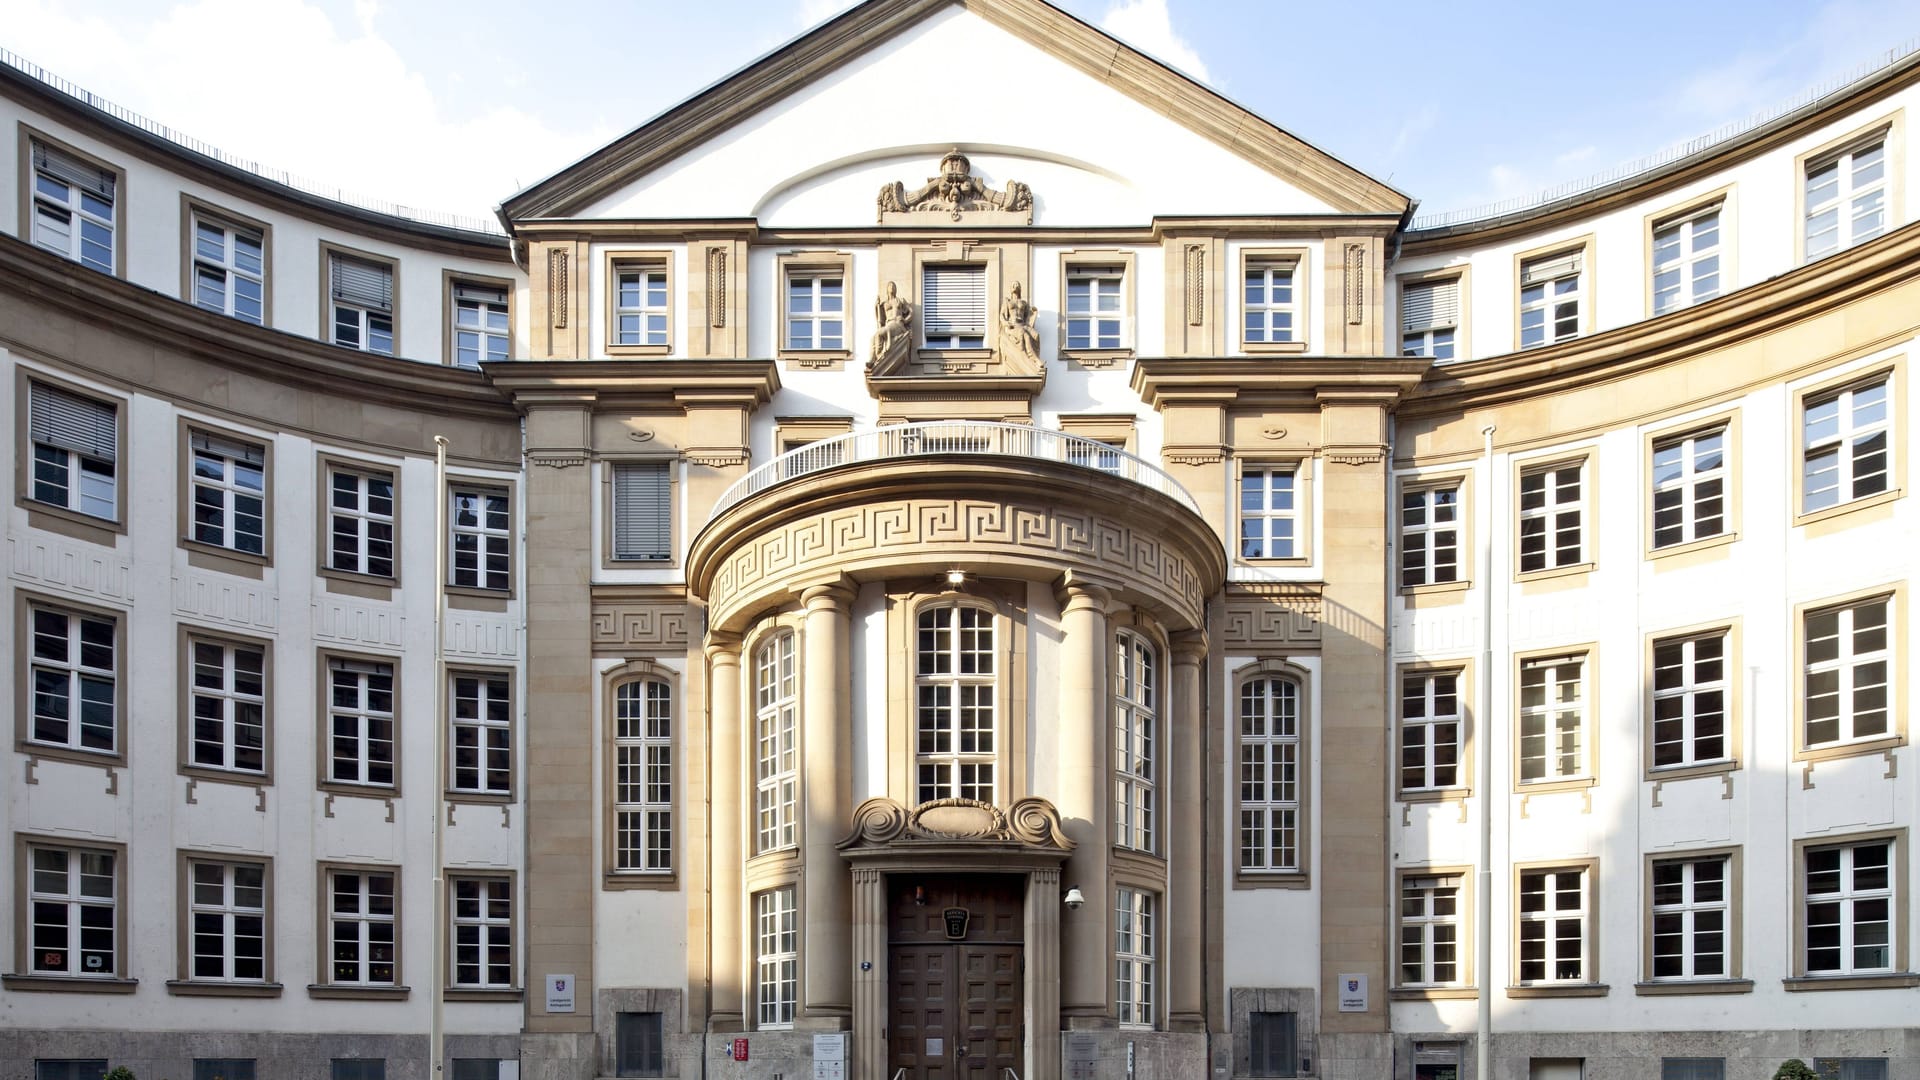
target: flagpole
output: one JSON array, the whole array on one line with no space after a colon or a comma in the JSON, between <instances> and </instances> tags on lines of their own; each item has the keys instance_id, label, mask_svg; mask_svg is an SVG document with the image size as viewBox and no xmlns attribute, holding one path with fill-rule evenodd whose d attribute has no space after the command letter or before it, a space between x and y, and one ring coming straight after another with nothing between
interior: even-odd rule
<instances>
[{"instance_id":1,"label":"flagpole","mask_svg":"<svg viewBox=\"0 0 1920 1080\"><path fill-rule=\"evenodd\" d=\"M448 547L448 518L447 455L449 439L435 434L436 462L434 609L433 613L435 702L432 724L435 768L432 801L432 953L429 968L433 972L430 991L429 1069L426 1080L444 1080L444 996L448 963L446 925L448 916L444 862L445 795L447 784L447 675L444 644Z\"/></svg>"}]
</instances>

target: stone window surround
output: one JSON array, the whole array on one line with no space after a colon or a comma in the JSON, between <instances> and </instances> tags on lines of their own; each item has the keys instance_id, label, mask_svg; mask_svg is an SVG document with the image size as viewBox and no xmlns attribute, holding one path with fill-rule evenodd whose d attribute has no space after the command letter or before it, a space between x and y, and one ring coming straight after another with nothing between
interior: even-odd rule
<instances>
[{"instance_id":1,"label":"stone window surround","mask_svg":"<svg viewBox=\"0 0 1920 1080\"><path fill-rule=\"evenodd\" d=\"M315 650L316 662L316 788L324 796L370 798L392 800L403 795L405 745L404 732L403 661L401 655L358 652L326 646ZM392 716L394 730L393 749L393 783L389 785L337 782L331 779L330 731L331 727L331 671L329 662L334 659L363 663L388 665L392 673L394 702Z\"/></svg>"},{"instance_id":2,"label":"stone window surround","mask_svg":"<svg viewBox=\"0 0 1920 1080\"><path fill-rule=\"evenodd\" d=\"M1596 713L1599 700L1598 645L1595 641L1514 652L1511 661L1513 728L1509 741L1514 795L1523 796L1594 788L1600 780L1596 729ZM1529 781L1522 780L1522 748L1520 707L1523 673L1528 663L1544 660L1579 660L1582 668L1581 729L1581 755L1583 759L1583 772L1577 776Z\"/></svg>"},{"instance_id":3,"label":"stone window surround","mask_svg":"<svg viewBox=\"0 0 1920 1080\"><path fill-rule=\"evenodd\" d=\"M1391 706L1395 715L1392 769L1394 777L1395 798L1404 803L1461 801L1473 796L1475 779L1473 769L1477 759L1477 691L1475 661L1472 657L1447 660L1420 661L1400 664L1395 667ZM1407 789L1400 784L1400 764L1404 750L1405 719L1402 695L1404 679L1410 676L1424 677L1452 673L1456 678L1459 725L1458 760L1458 782L1453 786L1430 789Z\"/></svg>"},{"instance_id":4,"label":"stone window surround","mask_svg":"<svg viewBox=\"0 0 1920 1080\"><path fill-rule=\"evenodd\" d=\"M1908 931L1911 924L1912 897L1907 884L1911 880L1909 830L1905 827L1876 829L1844 834L1830 834L1794 839L1790 872L1792 876L1792 936L1791 975L1781 981L1788 991L1843 989L1911 988L1920 985L1920 975L1912 970ZM1883 974L1849 975L1809 975L1806 968L1806 854L1809 849L1847 847L1884 840L1891 845L1890 879L1893 886L1893 904L1889 913L1894 946L1892 972Z\"/></svg>"},{"instance_id":5,"label":"stone window surround","mask_svg":"<svg viewBox=\"0 0 1920 1080\"><path fill-rule=\"evenodd\" d=\"M1740 771L1743 762L1747 679L1742 660L1742 617L1735 617L1649 631L1644 634L1642 662L1647 673L1642 694L1642 733L1644 780L1659 783L1699 776L1726 774ZM1716 633L1725 635L1726 715L1727 761L1694 765L1656 766L1654 762L1654 690L1652 676L1656 646L1669 641L1707 637Z\"/></svg>"},{"instance_id":6,"label":"stone window surround","mask_svg":"<svg viewBox=\"0 0 1920 1080\"><path fill-rule=\"evenodd\" d=\"M1396 283L1392 347L1394 355L1403 355L1403 341L1405 334L1405 318L1401 308L1405 285L1457 281L1460 316L1455 329L1453 361L1443 361L1449 363L1473 359L1471 338L1472 318L1471 262L1445 266L1430 270L1403 273L1392 278Z\"/></svg>"},{"instance_id":7,"label":"stone window surround","mask_svg":"<svg viewBox=\"0 0 1920 1080\"><path fill-rule=\"evenodd\" d=\"M1433 594L1466 593L1472 586L1478 563L1473 505L1473 486L1477 474L1473 471L1404 472L1396 478L1396 497L1393 503L1393 518L1390 524L1393 560L1390 570L1395 590L1401 595L1409 598ZM1404 532L1401 519L1405 495L1450 488L1457 490L1455 530L1456 536L1456 579L1448 582L1427 582L1416 585L1403 585L1400 561ZM1462 595L1450 599L1464 601Z\"/></svg>"},{"instance_id":8,"label":"stone window surround","mask_svg":"<svg viewBox=\"0 0 1920 1080\"><path fill-rule=\"evenodd\" d=\"M318 340L338 345L334 339L332 283L332 266L336 257L383 267L388 271L392 284L393 299L390 313L394 346L393 357L397 359L407 355L402 343L402 287L400 258L347 247L322 238L319 243L318 301L319 305ZM376 356L385 355L368 348L369 340L358 346L340 345Z\"/></svg>"},{"instance_id":9,"label":"stone window surround","mask_svg":"<svg viewBox=\"0 0 1920 1080\"><path fill-rule=\"evenodd\" d=\"M1532 349L1546 348L1591 336L1595 331L1595 304L1597 269L1595 257L1596 242L1594 233L1563 238L1537 247L1515 252L1512 257L1513 311L1509 352L1523 352L1522 337L1523 312L1522 307L1523 275L1528 264L1549 261L1576 254L1581 257L1580 282L1576 295L1579 306L1579 325L1573 337L1560 342L1550 338ZM1552 321L1549 301L1548 324L1550 331Z\"/></svg>"},{"instance_id":10,"label":"stone window surround","mask_svg":"<svg viewBox=\"0 0 1920 1080\"><path fill-rule=\"evenodd\" d=\"M1806 178L1809 166L1822 164L1878 140L1886 146L1886 208L1891 232L1893 223L1906 221L1904 201L1906 188L1904 173L1904 108L1896 108L1890 112L1813 147L1795 157L1791 179L1794 196L1792 231L1794 237L1793 266L1806 265ZM1839 250L1844 251L1856 244L1849 236Z\"/></svg>"},{"instance_id":11,"label":"stone window surround","mask_svg":"<svg viewBox=\"0 0 1920 1080\"><path fill-rule=\"evenodd\" d=\"M1638 996L1685 995L1750 992L1755 984L1744 976L1744 885L1743 848L1738 845L1721 844L1697 849L1665 849L1643 853L1643 864L1641 968L1642 980L1634 986ZM1655 980L1652 975L1654 959L1654 889L1653 872L1655 863L1704 861L1716 858L1724 859L1728 865L1725 882L1727 919L1724 929L1726 960L1726 973L1718 977Z\"/></svg>"},{"instance_id":12,"label":"stone window surround","mask_svg":"<svg viewBox=\"0 0 1920 1080\"><path fill-rule=\"evenodd\" d=\"M457 365L455 320L456 316L455 287L460 283L504 290L507 309L509 360L513 359L518 313L518 284L512 279L452 269L443 269L441 289L443 319L441 364L450 367Z\"/></svg>"},{"instance_id":13,"label":"stone window surround","mask_svg":"<svg viewBox=\"0 0 1920 1080\"><path fill-rule=\"evenodd\" d=\"M114 276L123 280L127 278L129 220L126 209L128 199L126 170L23 122L18 124L18 142L17 146L19 207L18 230L14 235L31 244L34 209L34 172L32 145L38 142L73 157L115 176L114 221Z\"/></svg>"},{"instance_id":14,"label":"stone window surround","mask_svg":"<svg viewBox=\"0 0 1920 1080\"><path fill-rule=\"evenodd\" d=\"M801 710L804 703L806 662L803 612L783 611L762 618L742 640L740 667L741 672L740 711L742 762L741 816L746 828L743 850L747 856L744 879L748 884L748 896L797 874L799 854L806 845L804 742L805 726ZM794 644L794 738L796 762L793 843L759 849L757 833L757 735L758 715L756 673L759 652L782 634L791 634Z\"/></svg>"},{"instance_id":15,"label":"stone window surround","mask_svg":"<svg viewBox=\"0 0 1920 1080\"><path fill-rule=\"evenodd\" d=\"M778 306L774 331L775 353L779 360L801 368L824 370L841 370L847 360L854 355L856 290L853 255L850 251L828 250L792 250L776 253L775 260ZM796 275L840 276L842 283L843 313L843 347L802 349L789 346L787 337L789 281Z\"/></svg>"},{"instance_id":16,"label":"stone window surround","mask_svg":"<svg viewBox=\"0 0 1920 1080\"><path fill-rule=\"evenodd\" d=\"M1852 590L1843 594L1822 597L1794 605L1790 632L1793 642L1791 678L1792 761L1815 762L1831 759L1888 753L1908 743L1908 691L1901 681L1910 674L1899 660L1908 648L1907 591L1904 581ZM1812 613L1852 606L1881 597L1888 602L1889 660L1889 734L1809 748L1806 742L1806 619Z\"/></svg>"},{"instance_id":17,"label":"stone window surround","mask_svg":"<svg viewBox=\"0 0 1920 1080\"><path fill-rule=\"evenodd\" d=\"M1741 538L1742 446L1741 409L1728 405L1705 415L1696 415L1682 422L1648 427L1643 434L1642 456L1643 464L1642 492L1648 503L1643 530L1644 557L1648 559L1668 559L1688 553L1731 544ZM1654 490L1653 459L1655 448L1708 433L1717 429L1723 430L1724 526L1722 533L1660 548L1655 546L1653 515L1651 509Z\"/></svg>"},{"instance_id":18,"label":"stone window surround","mask_svg":"<svg viewBox=\"0 0 1920 1080\"><path fill-rule=\"evenodd\" d=\"M887 664L890 699L901 703L902 714L889 723L889 781L885 791L905 806L917 805L916 707L917 631L919 615L925 608L959 603L993 611L997 668L996 680L995 805L1006 805L1031 793L1025 789L1028 731L1026 711L1028 679L1027 633L1029 616L1021 583L970 579L958 590L940 584L903 582L890 586L887 599L888 655L898 661Z\"/></svg>"},{"instance_id":19,"label":"stone window surround","mask_svg":"<svg viewBox=\"0 0 1920 1080\"><path fill-rule=\"evenodd\" d=\"M675 315L676 265L683 252L673 249L606 248L600 252L600 288L604 303L602 345L608 357L645 356L661 357L673 355L677 346ZM666 290L666 345L618 344L618 273L633 271L664 271Z\"/></svg>"},{"instance_id":20,"label":"stone window surround","mask_svg":"<svg viewBox=\"0 0 1920 1080\"><path fill-rule=\"evenodd\" d=\"M1134 250L1112 248L1108 249L1067 249L1059 252L1059 309L1057 313L1057 353L1060 358L1083 369L1106 369L1124 363L1137 353L1139 338L1138 278ZM1121 344L1118 348L1092 348L1072 349L1067 346L1067 302L1069 283L1077 269L1117 267L1122 279L1120 300Z\"/></svg>"},{"instance_id":21,"label":"stone window surround","mask_svg":"<svg viewBox=\"0 0 1920 1080\"><path fill-rule=\"evenodd\" d=\"M276 741L275 708L274 652L273 641L236 634L224 628L207 628L180 622L177 631L179 655L178 680L178 773L195 781L233 784L263 789L273 784L274 756ZM230 648L238 647L260 649L263 662L263 771L258 773L215 768L194 763L192 755L194 712L192 708L194 659L193 646L201 642Z\"/></svg>"},{"instance_id":22,"label":"stone window surround","mask_svg":"<svg viewBox=\"0 0 1920 1080\"><path fill-rule=\"evenodd\" d=\"M1791 503L1792 522L1795 527L1814 525L1903 498L1906 475L1905 459L1908 433L1907 382L1908 367L1904 352L1895 357L1838 373L1826 373L1815 380L1792 387L1791 408L1788 417L1788 445L1793 448ZM1842 500L1835 505L1806 511L1804 486L1806 446L1803 427L1808 401L1822 401L1847 390L1855 389L1885 380L1889 405L1889 437L1886 490L1862 497Z\"/></svg>"},{"instance_id":23,"label":"stone window surround","mask_svg":"<svg viewBox=\"0 0 1920 1080\"><path fill-rule=\"evenodd\" d=\"M83 991L114 994L133 994L139 982L129 975L129 939L132 929L128 901L128 850L126 844L89 839L85 841L19 831L14 834L13 972L0 977L6 991ZM69 851L89 849L110 853L114 859L115 887L115 967L113 975L101 977L33 974L28 955L31 949L28 895L31 887L31 848L46 847Z\"/></svg>"},{"instance_id":24,"label":"stone window surround","mask_svg":"<svg viewBox=\"0 0 1920 1080\"><path fill-rule=\"evenodd\" d=\"M274 858L269 855L181 848L176 853L176 930L177 978L166 981L167 994L178 996L250 997L280 997L284 988L276 979L276 919ZM263 981L228 981L196 979L192 974L193 900L192 866L196 863L213 863L231 866L246 863L263 867Z\"/></svg>"},{"instance_id":25,"label":"stone window surround","mask_svg":"<svg viewBox=\"0 0 1920 1080\"><path fill-rule=\"evenodd\" d=\"M1717 211L1720 215L1718 244L1720 285L1716 299L1736 290L1740 285L1736 272L1739 234L1736 215L1736 185L1730 183L1643 215L1643 318L1653 318L1663 314L1674 314L1707 301L1687 301L1665 313L1655 312L1655 235L1660 229Z\"/></svg>"},{"instance_id":26,"label":"stone window surround","mask_svg":"<svg viewBox=\"0 0 1920 1080\"><path fill-rule=\"evenodd\" d=\"M399 461L371 461L347 456L317 447L315 478L317 508L315 526L316 574L327 581L326 590L346 592L366 599L391 600L395 589L401 585L404 568L403 526L404 508L402 474L403 463ZM363 476L384 476L391 481L393 494L393 574L389 577L336 569L331 566L332 476L336 471L354 473Z\"/></svg>"},{"instance_id":27,"label":"stone window surround","mask_svg":"<svg viewBox=\"0 0 1920 1080\"><path fill-rule=\"evenodd\" d=\"M448 659L443 676L447 679L446 714L440 720L447 725L446 751L447 755L445 801L453 804L511 805L519 801L522 791L521 773L523 769L521 703L517 700L520 690L516 671L512 667ZM508 786L506 792L455 789L453 759L455 741L453 737L454 717L454 683L463 676L485 680L504 679L508 688L508 741L509 753Z\"/></svg>"},{"instance_id":28,"label":"stone window surround","mask_svg":"<svg viewBox=\"0 0 1920 1080\"><path fill-rule=\"evenodd\" d=\"M181 241L181 299L188 304L196 304L196 223L202 221L233 231L252 232L260 237L262 252L262 327L272 327L274 279L273 264L272 224L220 207L182 190L180 197Z\"/></svg>"},{"instance_id":29,"label":"stone window surround","mask_svg":"<svg viewBox=\"0 0 1920 1080\"><path fill-rule=\"evenodd\" d=\"M129 612L15 589L15 687L14 698L16 751L33 760L45 759L97 766L111 770L125 766L128 760L128 630ZM113 751L92 751L34 741L32 719L32 610L49 609L66 615L110 619L114 626L115 669L114 674L115 739Z\"/></svg>"},{"instance_id":30,"label":"stone window surround","mask_svg":"<svg viewBox=\"0 0 1920 1080\"><path fill-rule=\"evenodd\" d=\"M1235 455L1228 499L1232 518L1230 526L1233 560L1236 564L1266 567L1310 567L1315 565L1315 539L1318 529L1315 493L1318 457L1312 450L1259 452L1254 456ZM1284 469L1290 467L1294 470L1294 555L1287 557L1248 557L1240 554L1240 490L1247 469Z\"/></svg>"},{"instance_id":31,"label":"stone window surround","mask_svg":"<svg viewBox=\"0 0 1920 1080\"><path fill-rule=\"evenodd\" d=\"M1601 952L1599 936L1602 927L1600 897L1600 861L1593 857L1578 857L1565 859L1540 861L1515 861L1510 864L1511 911L1515 915L1509 919L1507 947L1510 951L1510 983L1504 990L1508 999L1560 997L1598 997L1607 995L1611 988L1598 981ZM1561 872L1571 870L1580 871L1583 891L1582 926L1582 981L1522 983L1520 979L1520 937L1522 922L1518 917L1523 874L1534 872Z\"/></svg>"},{"instance_id":32,"label":"stone window surround","mask_svg":"<svg viewBox=\"0 0 1920 1080\"><path fill-rule=\"evenodd\" d=\"M263 569L274 566L273 554L276 542L275 505L278 497L274 437L224 426L183 413L177 417L179 482L175 497L179 547L186 552L190 565L258 580L263 577ZM194 476L192 440L195 436L258 447L262 453L263 552L256 554L230 547L194 540ZM233 523L227 522L226 531L232 533ZM234 512L229 505L225 511L230 518Z\"/></svg>"},{"instance_id":33,"label":"stone window surround","mask_svg":"<svg viewBox=\"0 0 1920 1080\"><path fill-rule=\"evenodd\" d=\"M685 489L685 478L680 456L669 453L604 455L596 457L594 466L601 491L598 508L600 521L599 536L601 569L612 571L644 570L651 571L680 569L684 563L684 547L681 528L684 509L681 502ZM615 465L655 465L666 465L669 511L668 534L671 539L671 556L666 559L616 559L614 537L615 499Z\"/></svg>"},{"instance_id":34,"label":"stone window surround","mask_svg":"<svg viewBox=\"0 0 1920 1080\"><path fill-rule=\"evenodd\" d=\"M1314 301L1311 247L1298 244L1253 245L1234 248L1238 277L1228 292L1230 338L1234 348L1245 355L1301 354L1309 351L1319 307ZM1293 339L1285 342L1247 342L1245 327L1245 287L1250 265L1287 264L1292 266L1293 312L1294 316Z\"/></svg>"},{"instance_id":35,"label":"stone window surround","mask_svg":"<svg viewBox=\"0 0 1920 1080\"><path fill-rule=\"evenodd\" d=\"M1475 933L1477 922L1474 905L1478 900L1473 890L1478 871L1471 865L1411 865L1396 868L1393 893L1389 901L1394 912L1394 935L1389 944L1388 964L1391 1000L1426 1000L1475 999L1478 995L1474 967L1477 951ZM1402 921L1400 899L1407 878L1458 877L1460 881L1455 923L1457 928L1456 945L1458 979L1453 983L1428 985L1402 985L1399 952Z\"/></svg>"},{"instance_id":36,"label":"stone window surround","mask_svg":"<svg viewBox=\"0 0 1920 1080\"><path fill-rule=\"evenodd\" d=\"M1575 449L1551 452L1533 457L1511 459L1509 480L1512 502L1510 520L1511 580L1530 583L1565 577L1584 579L1597 565L1597 546L1595 506L1596 501L1598 456L1597 447L1589 445ZM1581 557L1579 562L1562 566L1548 566L1538 570L1523 571L1521 555L1522 534L1521 491L1524 478L1533 473L1558 470L1570 466L1578 466L1581 478ZM1550 527L1546 537L1549 553L1553 550L1552 531Z\"/></svg>"},{"instance_id":37,"label":"stone window surround","mask_svg":"<svg viewBox=\"0 0 1920 1080\"><path fill-rule=\"evenodd\" d=\"M526 897L519 885L518 872L507 868L449 867L446 873L445 897L448 921L444 944L445 951L439 960L446 974L445 999L450 1002L517 1002L523 999L522 966L525 951ZM462 880L507 881L511 908L510 929L511 985L506 987L488 986L463 986L455 984L453 963L456 946L456 937L453 905L457 902L455 883Z\"/></svg>"},{"instance_id":38,"label":"stone window surround","mask_svg":"<svg viewBox=\"0 0 1920 1080\"><path fill-rule=\"evenodd\" d=\"M1233 889L1309 889L1312 884L1313 851L1312 840L1313 775L1311 764L1314 759L1313 737L1318 716L1313 671L1282 655L1248 661L1231 670L1230 706L1236 718L1233 730L1239 731L1237 718L1242 684L1255 679L1283 679L1295 682L1299 696L1297 779L1298 786L1296 828L1298 849L1296 870L1248 870L1239 865L1240 840L1237 824L1230 841L1234 870ZM1240 821L1239 782L1231 779L1234 822ZM1237 739L1233 747L1234 772L1229 777L1237 775L1239 749Z\"/></svg>"},{"instance_id":39,"label":"stone window surround","mask_svg":"<svg viewBox=\"0 0 1920 1080\"><path fill-rule=\"evenodd\" d=\"M520 478L461 473L449 471L445 495L448 500L447 535L440 537L437 542L447 546L447 583L445 587L450 608L477 610L505 610L503 603L517 596L519 571L518 544L511 540L522 531L524 518L520 497ZM508 510L508 586L505 590L453 584L454 564L452 554L453 523L451 497L454 490L505 494Z\"/></svg>"},{"instance_id":40,"label":"stone window surround","mask_svg":"<svg viewBox=\"0 0 1920 1080\"><path fill-rule=\"evenodd\" d=\"M317 892L314 905L316 922L316 981L307 987L308 997L316 999L346 999L407 1000L411 989L404 983L405 940L404 872L401 866L386 864L321 860L316 865ZM331 913L332 878L337 873L370 874L392 874L394 881L394 924L395 928L394 979L392 984L370 984L334 983L331 978L332 946Z\"/></svg>"}]
</instances>

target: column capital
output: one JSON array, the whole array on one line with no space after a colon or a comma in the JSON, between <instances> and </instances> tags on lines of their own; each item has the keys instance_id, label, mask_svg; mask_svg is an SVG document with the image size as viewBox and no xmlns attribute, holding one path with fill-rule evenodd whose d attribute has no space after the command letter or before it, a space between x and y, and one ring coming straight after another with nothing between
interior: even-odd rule
<instances>
[{"instance_id":1,"label":"column capital","mask_svg":"<svg viewBox=\"0 0 1920 1080\"><path fill-rule=\"evenodd\" d=\"M808 612L832 610L844 613L850 611L851 604L857 594L857 587L842 574L833 579L802 586L800 596Z\"/></svg>"},{"instance_id":2,"label":"column capital","mask_svg":"<svg viewBox=\"0 0 1920 1080\"><path fill-rule=\"evenodd\" d=\"M1208 652L1209 645L1207 635L1204 630L1188 630L1174 633L1168 638L1173 661L1177 665L1197 665L1203 663Z\"/></svg>"},{"instance_id":3,"label":"column capital","mask_svg":"<svg viewBox=\"0 0 1920 1080\"><path fill-rule=\"evenodd\" d=\"M1107 588L1069 575L1061 581L1057 594L1063 601L1062 614L1072 611L1092 609L1104 614L1112 602L1112 592Z\"/></svg>"},{"instance_id":4,"label":"column capital","mask_svg":"<svg viewBox=\"0 0 1920 1080\"><path fill-rule=\"evenodd\" d=\"M716 665L739 662L743 641L740 635L727 633L709 633L704 645L704 651L709 660Z\"/></svg>"}]
</instances>

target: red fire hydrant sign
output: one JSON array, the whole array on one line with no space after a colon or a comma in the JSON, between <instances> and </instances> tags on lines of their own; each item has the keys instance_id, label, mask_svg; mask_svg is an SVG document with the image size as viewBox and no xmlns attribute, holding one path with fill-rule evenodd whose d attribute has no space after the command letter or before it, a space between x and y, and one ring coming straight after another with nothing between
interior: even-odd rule
<instances>
[{"instance_id":1,"label":"red fire hydrant sign","mask_svg":"<svg viewBox=\"0 0 1920 1080\"><path fill-rule=\"evenodd\" d=\"M732 1041L729 1057L737 1061L745 1061L749 1059L749 1043L747 1038L737 1038Z\"/></svg>"}]
</instances>

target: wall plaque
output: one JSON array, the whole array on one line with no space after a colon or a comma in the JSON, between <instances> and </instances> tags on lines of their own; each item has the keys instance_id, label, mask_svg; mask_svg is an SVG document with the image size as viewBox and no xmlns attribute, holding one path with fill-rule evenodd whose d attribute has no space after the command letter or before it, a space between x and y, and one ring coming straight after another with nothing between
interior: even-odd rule
<instances>
[{"instance_id":1,"label":"wall plaque","mask_svg":"<svg viewBox=\"0 0 1920 1080\"><path fill-rule=\"evenodd\" d=\"M966 936L971 915L969 909L961 907L944 908L943 914L946 937L950 940L963 940Z\"/></svg>"}]
</instances>

